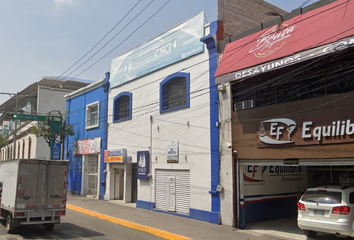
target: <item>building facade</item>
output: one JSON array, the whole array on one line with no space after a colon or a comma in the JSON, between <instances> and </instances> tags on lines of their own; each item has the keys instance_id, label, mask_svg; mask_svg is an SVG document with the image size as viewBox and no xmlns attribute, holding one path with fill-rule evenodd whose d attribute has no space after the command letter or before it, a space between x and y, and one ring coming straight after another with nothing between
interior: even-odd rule
<instances>
[{"instance_id":1,"label":"building facade","mask_svg":"<svg viewBox=\"0 0 354 240\"><path fill-rule=\"evenodd\" d=\"M73 126L75 135L71 136L67 136L65 143L65 159L69 160L68 190L75 194L83 195L102 200L104 199L105 185L105 175L104 150L107 144L107 101L109 86L109 73L107 73L104 79L100 80L69 94L65 95L66 102L66 106L68 110L66 118L66 123Z\"/></svg>"},{"instance_id":2,"label":"building facade","mask_svg":"<svg viewBox=\"0 0 354 240\"><path fill-rule=\"evenodd\" d=\"M214 41L217 26L216 22L204 26L204 12L172 28L124 55L112 60L112 66L108 107L108 144L106 154L107 171L106 192L108 200L121 200L125 202L136 202L136 207L165 212L219 224L220 207L218 187L219 183L218 172L219 157L218 150L217 92L215 88L214 78L210 75L209 52L202 41ZM216 69L216 50L213 69Z\"/></svg>"},{"instance_id":3,"label":"building facade","mask_svg":"<svg viewBox=\"0 0 354 240\"><path fill-rule=\"evenodd\" d=\"M353 17L354 4L350 1L340 0L336 1L321 1L304 9L299 9L285 17L275 25L245 36L227 44L216 74L216 83L230 86L231 91L225 94L230 96L232 112L231 118L232 132L233 169L235 220L242 229L249 223L288 217L296 218L297 212L296 203L299 197L309 187L328 184L345 185L353 184L353 167L354 160L352 150L354 129L352 111L352 94L354 89L351 85L353 68L352 61L354 34L351 24Z\"/></svg>"},{"instance_id":4,"label":"building facade","mask_svg":"<svg viewBox=\"0 0 354 240\"><path fill-rule=\"evenodd\" d=\"M32 84L16 94L7 101L0 105L0 109L4 112L44 116L54 109L65 115L66 107L64 95L87 85L92 81L77 79L70 79L55 77L44 77L38 81ZM44 138L38 137L31 133L32 125L36 125L38 121L28 121L16 119L5 119L1 118L2 131L5 136L8 137L8 144L1 149L0 160L4 160L22 158L50 158L50 148Z\"/></svg>"}]
</instances>

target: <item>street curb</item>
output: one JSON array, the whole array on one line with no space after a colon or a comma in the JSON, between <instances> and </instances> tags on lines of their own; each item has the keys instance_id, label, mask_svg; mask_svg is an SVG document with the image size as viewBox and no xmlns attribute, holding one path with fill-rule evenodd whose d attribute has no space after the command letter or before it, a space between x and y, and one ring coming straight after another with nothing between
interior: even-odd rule
<instances>
[{"instance_id":1,"label":"street curb","mask_svg":"<svg viewBox=\"0 0 354 240\"><path fill-rule=\"evenodd\" d=\"M145 232L152 234L165 239L174 240L190 240L193 238L189 238L181 235L174 234L169 232L154 228L131 222L121 219L102 214L82 208L74 206L75 205L66 204L66 208L83 213L92 216L105 220L121 225L127 227Z\"/></svg>"}]
</instances>

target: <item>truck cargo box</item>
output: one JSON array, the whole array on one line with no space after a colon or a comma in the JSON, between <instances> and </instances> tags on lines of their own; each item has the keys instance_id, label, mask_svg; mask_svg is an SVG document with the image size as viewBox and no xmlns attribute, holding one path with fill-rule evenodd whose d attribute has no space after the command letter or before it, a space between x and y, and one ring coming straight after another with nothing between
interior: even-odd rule
<instances>
[{"instance_id":1,"label":"truck cargo box","mask_svg":"<svg viewBox=\"0 0 354 240\"><path fill-rule=\"evenodd\" d=\"M1 162L0 167L0 182L2 185L1 208L1 216L6 217L6 226L8 232L12 232L21 225L42 224L48 229L52 230L55 224L60 223L60 217L65 214L66 202L68 166L69 161L53 160L31 159L18 159L16 160L10 160Z\"/></svg>"}]
</instances>

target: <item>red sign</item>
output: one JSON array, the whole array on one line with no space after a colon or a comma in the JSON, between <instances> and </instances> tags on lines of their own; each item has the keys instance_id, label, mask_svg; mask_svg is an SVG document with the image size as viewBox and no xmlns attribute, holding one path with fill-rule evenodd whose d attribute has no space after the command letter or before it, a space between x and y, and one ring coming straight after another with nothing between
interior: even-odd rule
<instances>
[{"instance_id":1,"label":"red sign","mask_svg":"<svg viewBox=\"0 0 354 240\"><path fill-rule=\"evenodd\" d=\"M99 137L100 138L86 139L82 140L78 140L74 142L74 155L78 155L93 154L100 153L101 138Z\"/></svg>"},{"instance_id":2,"label":"red sign","mask_svg":"<svg viewBox=\"0 0 354 240\"><path fill-rule=\"evenodd\" d=\"M330 43L349 36L354 35L354 29L353 25L354 19L354 1L343 0L339 0L332 3L293 18L282 23L258 32L243 38L227 44L215 75L216 77L270 61ZM293 62L301 60L299 59L292 59ZM261 72L263 69L257 70Z\"/></svg>"}]
</instances>

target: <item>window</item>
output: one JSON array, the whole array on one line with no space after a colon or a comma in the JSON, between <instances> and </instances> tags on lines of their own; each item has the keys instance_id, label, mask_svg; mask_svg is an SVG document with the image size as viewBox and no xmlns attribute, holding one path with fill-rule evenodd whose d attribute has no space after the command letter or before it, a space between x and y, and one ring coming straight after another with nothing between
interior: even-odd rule
<instances>
[{"instance_id":1,"label":"window","mask_svg":"<svg viewBox=\"0 0 354 240\"><path fill-rule=\"evenodd\" d=\"M126 92L122 92L115 97L113 103L113 122L119 122L131 119L132 117L132 93Z\"/></svg>"},{"instance_id":2,"label":"window","mask_svg":"<svg viewBox=\"0 0 354 240\"><path fill-rule=\"evenodd\" d=\"M352 62L354 50L351 48L338 52L319 58L309 60L292 65L246 79L231 83L234 107L234 111L243 109L263 107L272 105L304 100L337 95L348 92L354 92L354 77L353 73L354 69Z\"/></svg>"},{"instance_id":3,"label":"window","mask_svg":"<svg viewBox=\"0 0 354 240\"><path fill-rule=\"evenodd\" d=\"M189 108L190 104L190 99L189 95L190 87L190 73L176 73L169 76L160 83L160 113L176 110L183 108Z\"/></svg>"},{"instance_id":4,"label":"window","mask_svg":"<svg viewBox=\"0 0 354 240\"><path fill-rule=\"evenodd\" d=\"M28 142L28 159L32 158L31 157L31 149L32 145L30 144L32 144L32 140L30 136Z\"/></svg>"},{"instance_id":5,"label":"window","mask_svg":"<svg viewBox=\"0 0 354 240\"><path fill-rule=\"evenodd\" d=\"M92 103L86 106L86 129L94 128L99 126L99 101Z\"/></svg>"},{"instance_id":6,"label":"window","mask_svg":"<svg viewBox=\"0 0 354 240\"><path fill-rule=\"evenodd\" d=\"M23 138L22 151L22 159L24 159L25 153L24 155L25 151L25 141Z\"/></svg>"}]
</instances>

